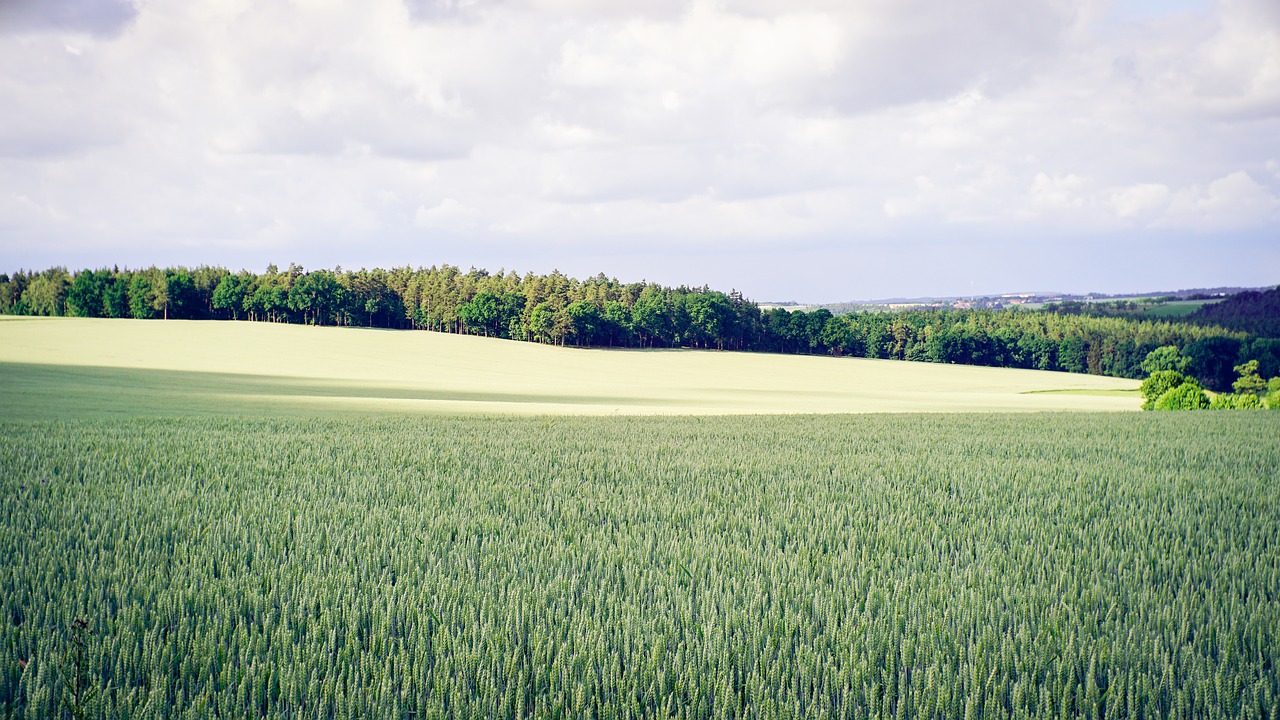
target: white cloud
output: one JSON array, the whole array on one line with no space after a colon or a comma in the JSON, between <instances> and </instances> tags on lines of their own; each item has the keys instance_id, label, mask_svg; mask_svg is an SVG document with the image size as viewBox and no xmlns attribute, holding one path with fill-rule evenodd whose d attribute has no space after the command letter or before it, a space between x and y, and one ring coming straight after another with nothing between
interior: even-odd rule
<instances>
[{"instance_id":1,"label":"white cloud","mask_svg":"<svg viewBox=\"0 0 1280 720\"><path fill-rule=\"evenodd\" d=\"M415 224L422 228L451 230L465 230L474 228L479 220L480 214L476 209L462 204L456 198L446 197L434 206L428 207L424 204L419 206L415 214Z\"/></svg>"},{"instance_id":2,"label":"white cloud","mask_svg":"<svg viewBox=\"0 0 1280 720\"><path fill-rule=\"evenodd\" d=\"M1161 225L1176 227L1192 227L1203 230L1226 230L1263 224L1271 224L1280 219L1280 197L1270 189L1254 180L1247 172L1237 171L1216 179L1203 187L1196 185L1179 192L1172 198L1168 212L1161 220Z\"/></svg>"},{"instance_id":3,"label":"white cloud","mask_svg":"<svg viewBox=\"0 0 1280 720\"><path fill-rule=\"evenodd\" d=\"M1077 211L1085 207L1091 200L1085 193L1086 180L1072 173L1061 176L1050 176L1042 172L1034 177L1030 191L1030 203L1034 209L1046 211Z\"/></svg>"},{"instance_id":4,"label":"white cloud","mask_svg":"<svg viewBox=\"0 0 1280 720\"><path fill-rule=\"evenodd\" d=\"M556 248L561 258L662 249L650 258L713 276L728 255L804 247L808 258L875 252L910 258L937 237L1003 238L1005 251L1039 237L1117 238L1110 234L1236 232L1237 242L1259 244L1275 225L1280 151L1280 6L1270 0L1223 0L1215 5L1117 15L1104 0L979 0L952 8L921 0L711 0L632 3L579 0L378 0L318 3L151 0L75 22L25 8L20 30L0 33L0 105L22 111L0 114L0 261L8 265L81 264L88 255L121 262L244 262L373 263L384 256L407 262L512 265L501 253L538 257L538 248ZM781 269L768 256L781 290L757 292L783 298L824 281L835 298L873 294L848 287L832 267L827 280L798 281L805 268Z\"/></svg>"},{"instance_id":5,"label":"white cloud","mask_svg":"<svg viewBox=\"0 0 1280 720\"><path fill-rule=\"evenodd\" d=\"M1122 188L1112 192L1110 200L1116 214L1122 218L1131 218L1146 215L1166 207L1170 197L1170 190L1166 185L1158 183L1141 183Z\"/></svg>"}]
</instances>

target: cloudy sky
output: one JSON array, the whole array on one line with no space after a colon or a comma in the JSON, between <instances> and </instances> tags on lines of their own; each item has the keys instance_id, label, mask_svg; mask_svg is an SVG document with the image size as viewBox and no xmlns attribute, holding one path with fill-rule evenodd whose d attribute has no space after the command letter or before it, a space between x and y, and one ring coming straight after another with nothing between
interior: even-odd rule
<instances>
[{"instance_id":1,"label":"cloudy sky","mask_svg":"<svg viewBox=\"0 0 1280 720\"><path fill-rule=\"evenodd\" d=\"M591 275L740 289L754 299L815 301L1027 290L1124 291L1280 283L1280 3L1273 0L666 0L264 0L0 0L0 269L207 263L254 270L295 261L309 268L448 264Z\"/></svg>"}]
</instances>

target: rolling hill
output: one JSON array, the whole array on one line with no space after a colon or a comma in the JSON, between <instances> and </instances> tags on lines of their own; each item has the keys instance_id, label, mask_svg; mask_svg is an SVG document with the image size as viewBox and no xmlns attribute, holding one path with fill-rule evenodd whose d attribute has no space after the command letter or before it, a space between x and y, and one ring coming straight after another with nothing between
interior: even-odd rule
<instances>
[{"instance_id":1,"label":"rolling hill","mask_svg":"<svg viewBox=\"0 0 1280 720\"><path fill-rule=\"evenodd\" d=\"M0 321L0 407L7 417L120 415L301 414L340 412L470 412L536 414L733 414L1095 410L1125 411L1138 409L1137 381L1064 373L862 359L682 350L655 351L576 349L449 334L239 322L110 320L67 318L19 318Z\"/></svg>"}]
</instances>

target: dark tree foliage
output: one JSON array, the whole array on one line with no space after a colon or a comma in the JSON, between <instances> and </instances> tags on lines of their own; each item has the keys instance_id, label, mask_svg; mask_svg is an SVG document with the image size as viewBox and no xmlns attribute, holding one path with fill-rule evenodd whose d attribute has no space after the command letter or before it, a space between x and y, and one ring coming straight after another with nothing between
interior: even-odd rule
<instances>
[{"instance_id":1,"label":"dark tree foliage","mask_svg":"<svg viewBox=\"0 0 1280 720\"><path fill-rule=\"evenodd\" d=\"M104 317L106 312L106 305L104 301L104 290L111 280L111 272L106 270L90 271L86 270L77 274L68 289L66 304L67 314L80 317Z\"/></svg>"},{"instance_id":2,"label":"dark tree foliage","mask_svg":"<svg viewBox=\"0 0 1280 720\"><path fill-rule=\"evenodd\" d=\"M1262 338L1254 338L1250 340L1246 340L1240 351L1240 357L1242 361L1257 360L1259 364L1258 371L1261 376L1267 378L1280 376L1280 339Z\"/></svg>"},{"instance_id":3,"label":"dark tree foliage","mask_svg":"<svg viewBox=\"0 0 1280 720\"><path fill-rule=\"evenodd\" d=\"M1240 349L1246 345L1238 338L1227 336L1210 336L1197 339L1186 346L1181 352L1190 359L1189 372L1207 387L1216 391L1228 391L1236 377L1235 366L1240 355Z\"/></svg>"},{"instance_id":4,"label":"dark tree foliage","mask_svg":"<svg viewBox=\"0 0 1280 720\"><path fill-rule=\"evenodd\" d=\"M1230 390L1236 365L1256 359L1263 378L1280 374L1280 341L1197 323L1097 316L1088 313L934 309L887 313L865 312L833 316L829 310L762 309L735 290L727 294L707 288L669 287L647 282L625 283L601 274L582 280L554 271L548 275L442 267L309 271L293 263L283 270L273 265L260 274L214 267L82 270L73 274L62 268L0 276L0 313L179 319L221 319L428 330L566 345L653 348L678 347L848 356L1064 371L1138 378L1147 376L1142 366L1149 353L1164 346L1187 360L1186 372L1210 390Z\"/></svg>"},{"instance_id":5,"label":"dark tree foliage","mask_svg":"<svg viewBox=\"0 0 1280 720\"><path fill-rule=\"evenodd\" d=\"M1280 285L1273 289L1262 291L1245 291L1231 296L1220 302L1202 306L1188 318L1194 321L1210 324L1248 333L1255 336L1266 338L1280 338Z\"/></svg>"}]
</instances>

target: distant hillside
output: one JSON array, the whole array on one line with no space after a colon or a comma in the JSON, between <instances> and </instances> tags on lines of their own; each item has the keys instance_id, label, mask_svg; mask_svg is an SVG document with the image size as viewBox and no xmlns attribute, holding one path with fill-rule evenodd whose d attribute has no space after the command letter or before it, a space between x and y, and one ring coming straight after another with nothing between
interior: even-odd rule
<instances>
[{"instance_id":1,"label":"distant hillside","mask_svg":"<svg viewBox=\"0 0 1280 720\"><path fill-rule=\"evenodd\" d=\"M64 318L0 318L0 419L228 415L325 415L354 413L458 413L564 415L686 415L891 412L1138 411L1137 381L1019 369L759 353L581 350L457 334L307 326L283 323Z\"/></svg>"},{"instance_id":2,"label":"distant hillside","mask_svg":"<svg viewBox=\"0 0 1280 720\"><path fill-rule=\"evenodd\" d=\"M800 307L804 309L822 307L837 315L859 312L891 312L895 311L948 308L959 309L996 309L1011 308L1040 309L1049 304L1075 306L1089 305L1102 307L1096 312L1089 310L1086 314L1145 317L1182 317L1190 312L1187 306L1180 306L1172 312L1148 312L1152 306L1180 303L1214 302L1242 292L1267 288L1222 287L1196 288L1135 293L1112 294L1093 292L1081 294L1052 291L1028 291L958 296L897 297L872 300L857 300ZM796 309L797 302L772 304L790 309ZM1075 314L1087 311L1078 309Z\"/></svg>"},{"instance_id":3,"label":"distant hillside","mask_svg":"<svg viewBox=\"0 0 1280 720\"><path fill-rule=\"evenodd\" d=\"M1259 359L1264 378L1280 374L1280 340L1255 343L1240 332L1179 319L1193 308L1185 302L1175 310L1167 297L1138 303L1058 298L1052 313L1029 311L1047 298L1028 292L953 300L943 305L896 304L838 316L825 307L787 305L765 309L734 291L620 282L601 274L581 281L556 272L544 276L452 267L306 271L293 263L285 270L270 265L264 274L214 267L81 270L73 273L62 267L0 276L0 315L55 316L182 320L246 319L257 322L415 329L580 347L717 349L796 354L821 354L1089 373L1131 378L1143 377L1141 364L1149 351L1170 344L1196 360L1194 376L1212 390L1228 389L1235 377L1232 368L1244 360ZM1162 315L1145 312L1155 305Z\"/></svg>"},{"instance_id":4,"label":"distant hillside","mask_svg":"<svg viewBox=\"0 0 1280 720\"><path fill-rule=\"evenodd\" d=\"M1236 294L1220 302L1203 306L1187 317L1191 320L1208 324L1213 324L1267 338L1280 338L1280 285L1273 289L1258 291L1247 291Z\"/></svg>"}]
</instances>

